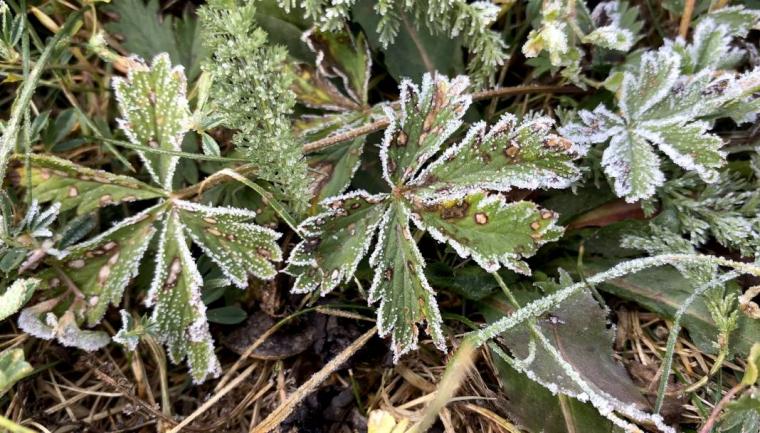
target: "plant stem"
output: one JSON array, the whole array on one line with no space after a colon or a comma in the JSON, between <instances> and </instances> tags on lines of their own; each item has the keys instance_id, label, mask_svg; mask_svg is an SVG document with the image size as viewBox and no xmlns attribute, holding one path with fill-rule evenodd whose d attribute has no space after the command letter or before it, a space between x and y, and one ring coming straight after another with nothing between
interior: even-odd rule
<instances>
[{"instance_id":1,"label":"plant stem","mask_svg":"<svg viewBox=\"0 0 760 433\"><path fill-rule=\"evenodd\" d=\"M687 37L695 5L695 0L685 0L683 13L681 17L679 28L679 36L685 39Z\"/></svg>"},{"instance_id":2,"label":"plant stem","mask_svg":"<svg viewBox=\"0 0 760 433\"><path fill-rule=\"evenodd\" d=\"M557 291L541 299L536 300L517 310L512 314L497 321L484 328L476 333L475 340L477 346L484 344L491 339L529 319L545 313L588 285L593 285L652 267L677 264L710 264L732 268L742 273L760 276L760 267L749 263L743 263L720 257L691 254L665 254L656 256L631 260L617 265L603 272L598 273L590 277L586 281L573 284Z\"/></svg>"},{"instance_id":3,"label":"plant stem","mask_svg":"<svg viewBox=\"0 0 760 433\"><path fill-rule=\"evenodd\" d=\"M661 373L656 402L654 408L654 413L659 413L662 407L666 392L667 384L672 366L672 362L676 343L681 327L681 319L690 306L700 295L713 288L739 276L739 272L729 272L702 285L696 288L692 293L681 305L678 309L674 317L674 321L668 339L661 369Z\"/></svg>"},{"instance_id":4,"label":"plant stem","mask_svg":"<svg viewBox=\"0 0 760 433\"><path fill-rule=\"evenodd\" d=\"M699 433L710 433L711 430L722 410L729 402L732 398L746 387L746 385L740 382L728 391L726 394L713 409L708 419L703 426L699 431Z\"/></svg>"},{"instance_id":5,"label":"plant stem","mask_svg":"<svg viewBox=\"0 0 760 433\"><path fill-rule=\"evenodd\" d=\"M9 156L15 147L17 141L23 115L29 107L31 100L45 66L52 56L54 49L71 37L70 33L80 18L82 12L77 12L70 15L60 30L55 35L45 48L26 79L15 102L11 111L11 115L5 127L0 145L0 181L5 178L6 170Z\"/></svg>"}]
</instances>

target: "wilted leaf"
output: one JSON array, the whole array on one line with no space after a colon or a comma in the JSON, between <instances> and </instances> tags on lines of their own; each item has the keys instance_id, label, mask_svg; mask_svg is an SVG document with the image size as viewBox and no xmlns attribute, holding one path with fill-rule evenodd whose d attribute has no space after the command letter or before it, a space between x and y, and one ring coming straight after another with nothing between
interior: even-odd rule
<instances>
[{"instance_id":1,"label":"wilted leaf","mask_svg":"<svg viewBox=\"0 0 760 433\"><path fill-rule=\"evenodd\" d=\"M370 69L372 64L368 45L363 33L359 33L355 36L348 31L338 32L324 32L314 29L305 33L303 38L317 55L317 65L323 77L339 77L343 82L344 87L350 96L355 102L358 108L367 104L367 97Z\"/></svg>"}]
</instances>

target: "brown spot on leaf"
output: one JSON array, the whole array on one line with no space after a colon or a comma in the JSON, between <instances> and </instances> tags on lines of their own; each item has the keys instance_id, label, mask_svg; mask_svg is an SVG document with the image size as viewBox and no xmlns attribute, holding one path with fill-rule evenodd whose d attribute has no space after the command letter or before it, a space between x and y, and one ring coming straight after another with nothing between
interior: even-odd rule
<instances>
[{"instance_id":1,"label":"brown spot on leaf","mask_svg":"<svg viewBox=\"0 0 760 433\"><path fill-rule=\"evenodd\" d=\"M541 224L537 221L534 221L530 226L532 230L538 230L541 228Z\"/></svg>"},{"instance_id":2,"label":"brown spot on leaf","mask_svg":"<svg viewBox=\"0 0 760 433\"><path fill-rule=\"evenodd\" d=\"M466 216L469 207L469 203L462 202L455 205L450 206L442 207L440 211L441 218L445 219L449 219L462 218Z\"/></svg>"},{"instance_id":3,"label":"brown spot on leaf","mask_svg":"<svg viewBox=\"0 0 760 433\"><path fill-rule=\"evenodd\" d=\"M484 225L488 223L488 215L485 213L475 213L474 218L475 222L480 225Z\"/></svg>"}]
</instances>

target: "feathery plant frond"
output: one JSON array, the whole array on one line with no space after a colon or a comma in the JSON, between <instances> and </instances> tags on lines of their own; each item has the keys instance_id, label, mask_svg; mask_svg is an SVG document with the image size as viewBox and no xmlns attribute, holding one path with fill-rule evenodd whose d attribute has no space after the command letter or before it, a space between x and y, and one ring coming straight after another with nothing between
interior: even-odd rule
<instances>
[{"instance_id":1,"label":"feathery plant frond","mask_svg":"<svg viewBox=\"0 0 760 433\"><path fill-rule=\"evenodd\" d=\"M506 115L490 129L483 123L473 126L464 139L423 168L461 124L461 120L472 99L464 92L470 82L462 76L453 79L425 74L421 88L405 80L401 85L401 114L386 110L391 122L384 136L380 154L384 180L393 192L373 195L362 190L326 199L322 204L328 210L306 220L299 227L305 239L293 249L285 272L297 277L292 292L301 293L316 291L324 295L342 283L350 281L359 263L369 250L376 231L377 240L369 262L375 272L369 294L369 303L378 302L378 328L381 335L391 335L395 360L415 348L418 340L417 323L426 322L429 334L440 349L446 348L435 294L423 272L425 262L412 235L410 220L420 229L428 232L438 241L450 244L462 258L471 257L487 270L496 270L502 265L529 275L530 269L522 258L532 256L541 245L558 239L563 231L556 223L557 215L528 201L509 201L503 193L515 188L549 188L566 186L580 175L571 162L582 152L566 139L551 133L552 121L544 116L519 122L513 115Z\"/></svg>"},{"instance_id":2,"label":"feathery plant frond","mask_svg":"<svg viewBox=\"0 0 760 433\"><path fill-rule=\"evenodd\" d=\"M171 66L168 55L160 54L148 65L138 59L126 78L113 81L122 116L120 125L132 143L158 152L138 151L156 187L129 177L83 167L54 157L36 156L31 159L33 193L40 201L56 201L51 210L40 213L34 202L27 226L40 236L53 234L43 226L62 208L88 212L98 207L116 203L159 198L158 203L113 225L110 229L86 241L67 246L49 261L52 266L37 275L46 299L20 312L19 327L37 338L56 339L63 344L91 351L107 345L111 339L104 332L81 329L82 324L92 327L99 323L110 305L120 306L126 285L135 275L157 234L154 276L144 304L154 310L146 328L168 347L171 360L178 363L186 358L194 381L199 383L220 371L201 296L202 279L189 245L191 240L216 264L231 283L241 288L246 288L248 275L270 280L277 273L272 262L282 261L282 253L276 242L280 234L252 223L255 213L246 209L206 206L172 197L174 174L179 157L159 150L178 150L190 122L183 69ZM137 342L126 319L124 328L114 339L132 347ZM40 262L46 255L29 254L28 263L34 256Z\"/></svg>"},{"instance_id":3,"label":"feathery plant frond","mask_svg":"<svg viewBox=\"0 0 760 433\"><path fill-rule=\"evenodd\" d=\"M204 41L211 56L203 65L203 70L211 75L212 84L209 103L217 116L221 117L224 125L236 131L232 141L256 167L257 177L273 183L290 202L292 209L297 212L304 211L308 199L307 167L299 144L292 135L290 118L296 99L291 89L292 77L286 65L287 51L284 47L267 44L267 33L257 26L255 20L256 9L254 2L242 2L235 0L213 0L199 9L198 13L203 27Z\"/></svg>"},{"instance_id":4,"label":"feathery plant frond","mask_svg":"<svg viewBox=\"0 0 760 433\"><path fill-rule=\"evenodd\" d=\"M406 2L383 0L376 2L374 9L379 16L377 29L364 29L368 31L374 30L378 33L380 42L386 47L394 42L404 19L413 17L414 25L424 25L431 33L455 38L459 37L472 56L467 66L469 74L477 84L485 85L491 82L495 71L507 58L506 46L499 33L488 29L498 18L499 8L490 2L480 1L471 3L464 0L430 0ZM330 32L342 30L356 0L341 1L327 0L305 0L303 4L307 18L313 19L322 30ZM296 3L292 0L278 0L282 8L289 10Z\"/></svg>"}]
</instances>

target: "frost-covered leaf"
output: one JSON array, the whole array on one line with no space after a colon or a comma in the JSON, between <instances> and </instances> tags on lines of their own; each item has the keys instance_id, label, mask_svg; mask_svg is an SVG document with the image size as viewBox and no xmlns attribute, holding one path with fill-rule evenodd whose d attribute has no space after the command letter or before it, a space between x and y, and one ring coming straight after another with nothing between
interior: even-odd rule
<instances>
[{"instance_id":1,"label":"frost-covered leaf","mask_svg":"<svg viewBox=\"0 0 760 433\"><path fill-rule=\"evenodd\" d=\"M0 321L4 320L18 311L29 301L34 292L39 286L40 280L34 278L22 279L16 280L6 289L4 293L0 294Z\"/></svg>"},{"instance_id":2,"label":"frost-covered leaf","mask_svg":"<svg viewBox=\"0 0 760 433\"><path fill-rule=\"evenodd\" d=\"M99 323L109 305L119 306L121 303L124 290L131 278L136 276L143 256L155 232L154 223L163 210L160 204L119 222L110 229L94 238L66 249L61 268L87 298L88 307L86 314L87 323L91 326ZM62 285L61 276L51 272L45 281L49 287L56 288Z\"/></svg>"},{"instance_id":3,"label":"frost-covered leaf","mask_svg":"<svg viewBox=\"0 0 760 433\"><path fill-rule=\"evenodd\" d=\"M300 102L309 107L332 112L321 116L305 115L296 121L296 127L301 130L305 141L317 140L342 131L358 127L377 120L383 111L379 106L372 108L367 105L368 85L372 62L368 45L363 33L353 34L346 29L336 32L323 32L313 28L304 34L303 38L317 55L317 68L307 65L299 65L294 80L293 88ZM351 141L308 155L309 175L313 179L310 187L314 203L342 193L349 185L358 166L367 136L362 135ZM340 77L344 91L338 89L331 77Z\"/></svg>"},{"instance_id":4,"label":"frost-covered leaf","mask_svg":"<svg viewBox=\"0 0 760 433\"><path fill-rule=\"evenodd\" d=\"M110 337L105 332L99 331L82 330L80 326L82 319L82 311L86 308L85 300L73 295L69 295L50 299L22 310L18 318L19 329L35 337L48 340L55 339L61 344L68 347L75 347L90 352L98 350L110 343Z\"/></svg>"},{"instance_id":5,"label":"frost-covered leaf","mask_svg":"<svg viewBox=\"0 0 760 433\"><path fill-rule=\"evenodd\" d=\"M612 345L615 335L614 328L608 327L607 310L595 301L589 290L584 290L567 299L558 307L536 320L536 327L562 358L558 360L541 342L534 339L527 325L517 327L501 335L501 340L508 348L514 358L512 367L523 373L555 395L559 393L576 398L581 401L590 401L605 416L609 415L605 408L631 413L633 418L643 418L643 411L648 405L642 394L632 381L622 364L615 359ZM497 320L515 309L502 295L498 295L479 305L489 321ZM549 293L572 283L568 275L560 271L560 284L550 281L535 284ZM523 305L541 296L534 290L516 290L514 295Z\"/></svg>"},{"instance_id":6,"label":"frost-covered leaf","mask_svg":"<svg viewBox=\"0 0 760 433\"><path fill-rule=\"evenodd\" d=\"M296 277L296 281L292 289L295 294L318 290L324 295L341 283L350 281L360 261L368 252L376 229L387 206L383 203L387 200L385 195L371 195L361 190L341 196L335 197L323 202L326 211L302 222L299 228L305 239L291 252L285 272Z\"/></svg>"},{"instance_id":7,"label":"frost-covered leaf","mask_svg":"<svg viewBox=\"0 0 760 433\"><path fill-rule=\"evenodd\" d=\"M186 233L220 268L231 282L240 288L246 288L249 274L262 279L271 279L276 275L277 271L272 262L282 261L282 253L276 241L281 234L253 223L255 212L244 209L225 207L212 207L190 202L177 200L174 205Z\"/></svg>"},{"instance_id":8,"label":"frost-covered leaf","mask_svg":"<svg viewBox=\"0 0 760 433\"><path fill-rule=\"evenodd\" d=\"M656 188L664 183L665 179L664 175L660 169L660 159L644 138L626 131L613 137L603 154L602 163L606 174L614 180L614 187L616 194L620 197L625 197L626 201L633 202L652 196Z\"/></svg>"},{"instance_id":9,"label":"frost-covered leaf","mask_svg":"<svg viewBox=\"0 0 760 433\"><path fill-rule=\"evenodd\" d=\"M627 51L632 47L634 40L634 36L630 31L614 26L605 26L596 29L582 39L583 42L609 49L621 51Z\"/></svg>"},{"instance_id":10,"label":"frost-covered leaf","mask_svg":"<svg viewBox=\"0 0 760 433\"><path fill-rule=\"evenodd\" d=\"M119 125L132 143L160 150L180 151L182 140L189 126L190 114L186 97L186 80L182 66L172 66L168 54L159 54L153 60L150 67L137 58L135 67L130 70L126 79L116 77L113 81L113 87L119 103L119 108L122 116L119 120ZM166 190L171 190L174 171L179 160L179 156L138 151L154 181Z\"/></svg>"},{"instance_id":11,"label":"frost-covered leaf","mask_svg":"<svg viewBox=\"0 0 760 433\"><path fill-rule=\"evenodd\" d=\"M140 337L145 332L135 321L127 310L120 310L120 314L122 321L122 328L113 336L113 341L126 347L128 351L135 351L139 342Z\"/></svg>"},{"instance_id":12,"label":"frost-covered leaf","mask_svg":"<svg viewBox=\"0 0 760 433\"><path fill-rule=\"evenodd\" d=\"M556 67L567 63L565 57L570 49L568 41L568 28L567 21L563 12L564 6L564 2L560 0L552 0L545 3L541 9L542 19L540 28L531 30L525 43L522 48L523 54L528 58L537 57L543 50L548 53L552 65Z\"/></svg>"},{"instance_id":13,"label":"frost-covered leaf","mask_svg":"<svg viewBox=\"0 0 760 433\"><path fill-rule=\"evenodd\" d=\"M206 316L206 308L201 299L201 289L203 281L192 256L183 232L184 229L177 210L173 210L166 213L157 246L156 267L150 290L145 300L146 305L154 308L151 318L157 338L167 346L169 355L173 362L178 363L186 359L191 371L194 382L201 383L209 376L216 377L220 372L220 366L215 354L213 338L210 334Z\"/></svg>"},{"instance_id":14,"label":"frost-covered leaf","mask_svg":"<svg viewBox=\"0 0 760 433\"><path fill-rule=\"evenodd\" d=\"M644 112L662 100L668 93L673 86L680 73L680 58L673 53L671 49L662 49L647 52L642 55L638 68L635 73L626 72L620 89L619 106L624 117L628 119L636 119Z\"/></svg>"},{"instance_id":15,"label":"frost-covered leaf","mask_svg":"<svg viewBox=\"0 0 760 433\"><path fill-rule=\"evenodd\" d=\"M725 162L725 153L719 150L723 144L722 140L716 135L705 132L710 126L705 122L694 122L683 125L656 127L648 127L647 132L653 134L648 137L674 162L685 169L695 171L706 182L714 182L718 176L717 168L721 167Z\"/></svg>"},{"instance_id":16,"label":"frost-covered leaf","mask_svg":"<svg viewBox=\"0 0 760 433\"><path fill-rule=\"evenodd\" d=\"M19 348L15 348L0 352L0 394L6 391L17 382L33 372L33 368L25 359L23 350Z\"/></svg>"},{"instance_id":17,"label":"frost-covered leaf","mask_svg":"<svg viewBox=\"0 0 760 433\"><path fill-rule=\"evenodd\" d=\"M726 7L717 9L711 12L698 21L698 25L707 20L713 21L719 25L723 25L727 27L730 35L744 38L751 29L757 29L760 22L760 11L746 8L742 5Z\"/></svg>"},{"instance_id":18,"label":"frost-covered leaf","mask_svg":"<svg viewBox=\"0 0 760 433\"><path fill-rule=\"evenodd\" d=\"M577 146L567 139L550 132L553 121L545 116L519 123L513 115L506 114L489 130L484 122L473 126L462 141L445 152L411 183L418 189L414 193L429 199L442 195L461 195L471 190L480 188L501 191L508 191L513 188L537 189L542 188L564 188L579 178L579 170L571 161L586 152L585 148Z\"/></svg>"},{"instance_id":19,"label":"frost-covered leaf","mask_svg":"<svg viewBox=\"0 0 760 433\"><path fill-rule=\"evenodd\" d=\"M386 181L392 186L405 182L411 179L428 159L439 150L441 146L461 124L461 119L471 102L470 96L463 93L470 83L466 76L459 76L451 80L439 74L424 74L421 89L407 79L400 84L400 100L401 108L399 117L389 109L387 114L392 122L386 130L381 148L381 160Z\"/></svg>"},{"instance_id":20,"label":"frost-covered leaf","mask_svg":"<svg viewBox=\"0 0 760 433\"><path fill-rule=\"evenodd\" d=\"M631 71L625 71L618 95L620 114L614 113L600 105L592 112L581 110L579 114L580 122L571 122L559 130L573 141L583 144L610 142L604 153L602 163L606 174L613 180L616 194L631 202L650 197L666 178L660 168L659 158L651 146L656 146L675 163L685 169L696 173L706 182L716 181L718 175L717 169L725 165L725 153L720 150L724 143L718 136L707 132L712 125L700 119L711 119L733 115L748 120L754 118L753 107L757 105L751 95L760 83L760 71L737 75L716 72L709 68L692 75L680 75L681 59L677 52L677 46L669 44L654 52L645 52L641 57L639 66Z\"/></svg>"},{"instance_id":21,"label":"frost-covered leaf","mask_svg":"<svg viewBox=\"0 0 760 433\"><path fill-rule=\"evenodd\" d=\"M31 155L32 194L38 201L43 202L55 201L61 203L61 211L77 208L76 212L80 215L88 213L100 207L125 202L148 199L163 196L164 192L159 189L146 184L128 176L117 175L101 170L97 170L75 164L67 160L49 155ZM20 169L21 177L27 176L22 168Z\"/></svg>"},{"instance_id":22,"label":"frost-covered leaf","mask_svg":"<svg viewBox=\"0 0 760 433\"><path fill-rule=\"evenodd\" d=\"M418 323L425 322L427 331L436 346L441 350L445 350L445 339L441 328L442 322L435 295L424 274L425 262L418 249L409 227L409 211L400 202L394 202L387 210L380 224L377 246L370 259L370 263L374 270L374 275L369 294L369 303L380 301L377 311L377 324L380 336L391 335L395 362L404 354L416 348L418 339Z\"/></svg>"},{"instance_id":23,"label":"frost-covered leaf","mask_svg":"<svg viewBox=\"0 0 760 433\"><path fill-rule=\"evenodd\" d=\"M526 201L508 202L504 196L499 194L489 195L482 191L476 191L458 199L445 199L435 203L415 208L411 216L416 224L427 231L440 242L448 242L463 259L470 256L482 267L489 272L495 272L502 265L524 274L530 274L530 268L520 258L532 256L539 247L547 242L556 241L564 231L555 225L557 215L550 211L540 209L536 204Z\"/></svg>"}]
</instances>

